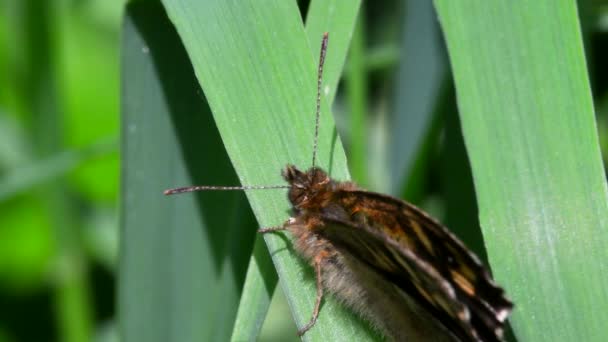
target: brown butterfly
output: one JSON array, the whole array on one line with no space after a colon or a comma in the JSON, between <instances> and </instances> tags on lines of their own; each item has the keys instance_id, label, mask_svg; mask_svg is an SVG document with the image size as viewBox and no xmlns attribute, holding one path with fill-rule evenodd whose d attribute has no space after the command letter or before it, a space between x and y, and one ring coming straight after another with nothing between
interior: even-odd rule
<instances>
[{"instance_id":1,"label":"brown butterfly","mask_svg":"<svg viewBox=\"0 0 608 342\"><path fill-rule=\"evenodd\" d=\"M210 186L197 186L167 190L164 194L171 194L202 190L241 190L279 188L288 188L288 198L292 205L293 215L281 227L259 229L263 233L287 230L293 235L295 250L313 266L316 276L317 296L311 320L299 330L300 336L312 328L317 320L324 292L328 291L368 320L388 338L393 340L502 341L504 324L513 307L501 288L493 281L488 271L474 254L456 237L437 221L418 208L402 200L385 195L361 190L353 183L332 180L324 171L315 166L323 66L327 48L328 33L323 36L318 73L316 117L312 167L304 172L289 164L282 173L289 186L218 187Z\"/></svg>"}]
</instances>

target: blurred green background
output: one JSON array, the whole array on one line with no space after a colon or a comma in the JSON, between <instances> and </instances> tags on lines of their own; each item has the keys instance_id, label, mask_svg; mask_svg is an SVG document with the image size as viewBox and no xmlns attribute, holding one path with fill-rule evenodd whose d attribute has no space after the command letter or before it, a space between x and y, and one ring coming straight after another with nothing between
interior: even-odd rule
<instances>
[{"instance_id":1,"label":"blurred green background","mask_svg":"<svg viewBox=\"0 0 608 342\"><path fill-rule=\"evenodd\" d=\"M119 170L120 39L125 0L0 0L0 341L118 341L116 314L116 278L118 247ZM385 0L381 3L363 3L342 81L333 106L340 135L345 145L353 178L368 188L406 197L456 227L478 223L471 177L461 138L449 68L438 25L429 7L411 2ZM579 1L587 58L592 84L604 161L608 159L608 29L608 6L599 1ZM277 290L260 341L284 341L286 336L297 340L286 302ZM405 132L397 138L393 135L387 117L400 112L413 112L418 119L404 119ZM423 142L408 153L392 151L395 138L402 144ZM455 192L463 205L455 216L445 204ZM462 189L445 189L449 179L464 180ZM308 8L307 0L298 3L304 16ZM472 244L480 244L473 235L464 239ZM450 174L445 171L444 165L451 165ZM450 146L450 153L446 153L446 140ZM409 48L421 54L408 54ZM352 116L362 121L353 124Z\"/></svg>"}]
</instances>

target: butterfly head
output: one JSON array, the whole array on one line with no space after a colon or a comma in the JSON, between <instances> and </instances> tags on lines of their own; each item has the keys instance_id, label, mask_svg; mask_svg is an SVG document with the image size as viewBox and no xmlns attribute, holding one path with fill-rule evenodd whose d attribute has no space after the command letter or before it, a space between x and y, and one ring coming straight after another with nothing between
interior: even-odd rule
<instances>
[{"instance_id":1,"label":"butterfly head","mask_svg":"<svg viewBox=\"0 0 608 342\"><path fill-rule=\"evenodd\" d=\"M289 187L288 197L293 206L297 209L312 209L323 206L331 194L331 190L332 182L327 173L320 169L314 167L305 172L301 171L293 165L288 165L283 172L283 178L289 183Z\"/></svg>"}]
</instances>

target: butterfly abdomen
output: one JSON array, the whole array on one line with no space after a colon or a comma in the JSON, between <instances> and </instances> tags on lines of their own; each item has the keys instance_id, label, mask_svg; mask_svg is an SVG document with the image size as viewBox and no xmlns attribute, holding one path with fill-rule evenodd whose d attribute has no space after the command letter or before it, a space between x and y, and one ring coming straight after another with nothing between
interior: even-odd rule
<instances>
[{"instance_id":1,"label":"butterfly abdomen","mask_svg":"<svg viewBox=\"0 0 608 342\"><path fill-rule=\"evenodd\" d=\"M436 341L454 341L450 334L437 325L434 320L411 300L404 299L405 294L400 290L349 253L338 248L320 234L324 224L305 212L301 212L296 218L291 220L287 228L293 235L294 247L298 253L314 267L314 263L320 259L322 287L328 292L333 294L338 300L371 323L371 326L383 335L389 341L423 340Z\"/></svg>"}]
</instances>

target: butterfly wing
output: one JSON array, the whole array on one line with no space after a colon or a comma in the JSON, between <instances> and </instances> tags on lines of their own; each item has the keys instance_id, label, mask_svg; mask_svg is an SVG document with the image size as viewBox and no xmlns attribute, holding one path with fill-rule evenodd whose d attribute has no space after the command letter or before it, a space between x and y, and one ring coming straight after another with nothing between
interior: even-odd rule
<instances>
[{"instance_id":1,"label":"butterfly wing","mask_svg":"<svg viewBox=\"0 0 608 342\"><path fill-rule=\"evenodd\" d=\"M442 225L414 206L403 201L384 195L363 191L342 190L334 192L340 207L328 208L322 212L323 221L335 223L322 228L321 234L338 246L368 265L401 289L435 317L456 336L465 340L500 341L504 323L512 308L512 304L504 295L504 291L494 283L485 267L463 244Z\"/></svg>"}]
</instances>

